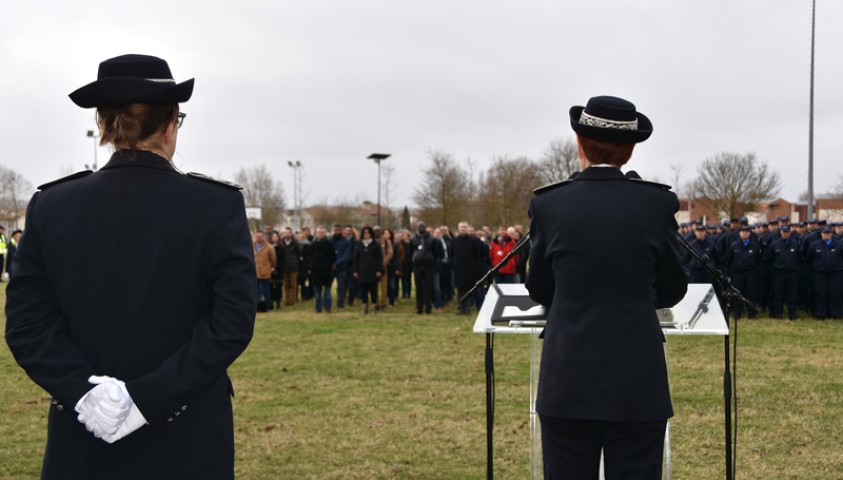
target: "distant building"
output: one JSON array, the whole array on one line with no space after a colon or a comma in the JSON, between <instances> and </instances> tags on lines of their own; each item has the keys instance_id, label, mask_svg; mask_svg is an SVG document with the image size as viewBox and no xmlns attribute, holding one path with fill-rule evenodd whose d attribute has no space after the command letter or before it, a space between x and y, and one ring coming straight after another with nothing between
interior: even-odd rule
<instances>
[{"instance_id":1,"label":"distant building","mask_svg":"<svg viewBox=\"0 0 843 480\"><path fill-rule=\"evenodd\" d=\"M304 227L309 227L313 229L317 226L324 226L330 229L336 223L343 225L350 224L359 229L365 225L374 226L377 222L378 207L376 203L365 201L359 205L316 205L303 208L299 211L300 219L297 225L295 225L295 212L291 209L285 210L279 221L281 225L275 226L283 228L289 226L297 231ZM400 218L401 210L392 210L382 205L380 210L382 227L396 229L400 226Z\"/></svg>"},{"instance_id":2,"label":"distant building","mask_svg":"<svg viewBox=\"0 0 843 480\"><path fill-rule=\"evenodd\" d=\"M791 223L807 220L807 203L793 203L781 197L762 204L757 209L740 211L739 216L746 216L750 223L764 222L783 217L787 217ZM715 212L710 206L710 202L706 199L686 199L680 199L680 208L676 215L677 222L681 223L699 219L710 224L730 220L724 212ZM833 222L843 222L843 198L816 198L815 203L815 216Z\"/></svg>"}]
</instances>

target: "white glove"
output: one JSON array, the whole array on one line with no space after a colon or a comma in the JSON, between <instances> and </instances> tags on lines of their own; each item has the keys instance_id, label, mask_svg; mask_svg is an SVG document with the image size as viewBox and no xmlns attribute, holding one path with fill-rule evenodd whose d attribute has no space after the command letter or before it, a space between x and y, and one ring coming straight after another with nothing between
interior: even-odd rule
<instances>
[{"instance_id":1,"label":"white glove","mask_svg":"<svg viewBox=\"0 0 843 480\"><path fill-rule=\"evenodd\" d=\"M114 434L106 434L102 436L103 440L109 443L113 443L132 433L148 423L134 402L131 401L131 397L128 397L131 404L128 414L123 422Z\"/></svg>"},{"instance_id":2,"label":"white glove","mask_svg":"<svg viewBox=\"0 0 843 480\"><path fill-rule=\"evenodd\" d=\"M124 382L108 376L92 376L87 380L95 386L78 401L75 409L79 414L78 419L95 437L100 438L109 443L113 443L131 433L147 423L129 394Z\"/></svg>"},{"instance_id":3,"label":"white glove","mask_svg":"<svg viewBox=\"0 0 843 480\"><path fill-rule=\"evenodd\" d=\"M95 386L80 399L74 409L79 413L78 420L85 425L86 429L100 439L103 435L115 433L128 414L130 405L124 400L121 386L121 382L111 377L103 376L92 376L87 380Z\"/></svg>"}]
</instances>

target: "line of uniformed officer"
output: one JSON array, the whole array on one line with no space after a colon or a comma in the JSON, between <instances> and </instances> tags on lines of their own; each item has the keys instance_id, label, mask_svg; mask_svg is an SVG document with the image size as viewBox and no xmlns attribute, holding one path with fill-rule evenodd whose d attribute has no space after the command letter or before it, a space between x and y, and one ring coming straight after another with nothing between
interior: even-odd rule
<instances>
[{"instance_id":1,"label":"line of uniformed officer","mask_svg":"<svg viewBox=\"0 0 843 480\"><path fill-rule=\"evenodd\" d=\"M698 221L680 224L680 232L693 248L730 277L732 283L742 294L765 310L774 318L783 318L786 306L788 318L796 320L798 308L811 313L818 319L843 318L843 224L829 224L824 220L814 220L792 224L784 217L762 224L749 225L745 216L715 225L704 225ZM714 279L695 258L686 252L683 258L692 283L715 283ZM742 305L735 305L734 312L738 319L743 313ZM748 318L754 318L758 313L750 309Z\"/></svg>"}]
</instances>

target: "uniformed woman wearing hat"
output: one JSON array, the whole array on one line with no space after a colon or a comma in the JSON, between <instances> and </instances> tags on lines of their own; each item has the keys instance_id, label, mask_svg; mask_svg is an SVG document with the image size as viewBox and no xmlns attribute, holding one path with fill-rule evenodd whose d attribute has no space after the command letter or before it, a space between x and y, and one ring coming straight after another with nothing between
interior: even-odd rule
<instances>
[{"instance_id":1,"label":"uniformed woman wearing hat","mask_svg":"<svg viewBox=\"0 0 843 480\"><path fill-rule=\"evenodd\" d=\"M191 97L194 80L176 83L165 60L145 55L124 55L101 62L97 80L69 95L80 108L96 108L101 143L113 145L115 152L101 171L84 172L41 186L28 205L24 238L15 257L15 273L7 289L6 339L16 359L32 379L52 396L42 479L233 479L234 447L231 396L234 390L225 370L244 351L252 336L256 305L255 265L242 195L238 187L195 174L181 174L171 162L185 115L178 105Z\"/></svg>"},{"instance_id":2,"label":"uniformed woman wearing hat","mask_svg":"<svg viewBox=\"0 0 843 480\"><path fill-rule=\"evenodd\" d=\"M539 190L530 205L532 248L526 284L531 298L545 306L548 312L538 386L536 409L540 416L546 479L597 479L601 450L604 454L606 480L660 479L666 420L673 415L669 392L662 333L655 309L673 306L683 298L688 282L676 248L678 199L667 187L640 180L634 172L624 175L619 168L630 159L635 144L649 138L653 124L627 100L607 96L591 98L586 106L570 109L570 121L577 135L581 172L571 180ZM608 224L625 232L622 238L605 234Z\"/></svg>"}]
</instances>

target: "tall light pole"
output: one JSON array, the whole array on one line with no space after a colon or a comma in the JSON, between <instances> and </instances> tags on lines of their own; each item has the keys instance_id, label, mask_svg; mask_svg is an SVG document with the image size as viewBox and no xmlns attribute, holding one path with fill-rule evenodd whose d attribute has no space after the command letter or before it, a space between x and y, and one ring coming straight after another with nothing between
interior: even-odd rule
<instances>
[{"instance_id":1,"label":"tall light pole","mask_svg":"<svg viewBox=\"0 0 843 480\"><path fill-rule=\"evenodd\" d=\"M391 156L391 154L373 153L366 158L373 160L378 166L378 181L377 204L377 224L380 225L381 223L381 194L380 196L381 188L381 161L385 160Z\"/></svg>"},{"instance_id":2,"label":"tall light pole","mask_svg":"<svg viewBox=\"0 0 843 480\"><path fill-rule=\"evenodd\" d=\"M287 161L288 164L294 171L294 227L298 227L300 220L299 207L300 188L301 188L299 176L300 176L300 170L302 167L301 161L297 160L295 161Z\"/></svg>"},{"instance_id":3,"label":"tall light pole","mask_svg":"<svg viewBox=\"0 0 843 480\"><path fill-rule=\"evenodd\" d=\"M808 219L814 218L814 184L813 179L814 175L813 160L813 135L814 113L814 73L815 29L816 0L812 0L812 19L811 42L810 80L809 120L809 143L808 176L808 198L807 213Z\"/></svg>"},{"instance_id":4,"label":"tall light pole","mask_svg":"<svg viewBox=\"0 0 843 480\"><path fill-rule=\"evenodd\" d=\"M86 168L95 171L97 170L97 154L99 134L92 130L87 130L87 137L93 138L94 148L94 157L93 168L89 168L89 166L85 165Z\"/></svg>"}]
</instances>

